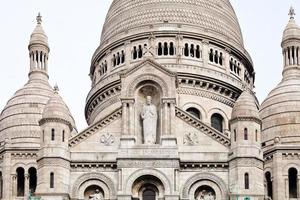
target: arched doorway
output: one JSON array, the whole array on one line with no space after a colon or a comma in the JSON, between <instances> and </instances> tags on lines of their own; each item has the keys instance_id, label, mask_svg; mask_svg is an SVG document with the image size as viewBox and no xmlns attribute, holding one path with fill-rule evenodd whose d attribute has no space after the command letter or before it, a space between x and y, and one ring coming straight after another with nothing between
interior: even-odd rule
<instances>
[{"instance_id":1,"label":"arched doorway","mask_svg":"<svg viewBox=\"0 0 300 200\"><path fill-rule=\"evenodd\" d=\"M100 200L104 199L104 192L102 188L96 185L92 185L88 187L87 187L84 192L84 200Z\"/></svg>"},{"instance_id":2,"label":"arched doorway","mask_svg":"<svg viewBox=\"0 0 300 200\"><path fill-rule=\"evenodd\" d=\"M32 194L35 193L37 185L37 170L33 167L32 167L28 170L29 178L29 189Z\"/></svg>"},{"instance_id":3,"label":"arched doorway","mask_svg":"<svg viewBox=\"0 0 300 200\"><path fill-rule=\"evenodd\" d=\"M212 187L206 185L202 185L204 186L201 186L196 190L195 195L195 199L198 200L216 200L216 193Z\"/></svg>"},{"instance_id":4,"label":"arched doorway","mask_svg":"<svg viewBox=\"0 0 300 200\"><path fill-rule=\"evenodd\" d=\"M144 175L146 176L142 176L135 181L132 187L132 200L155 200L162 199L164 196L165 189L162 182L157 177L150 175Z\"/></svg>"},{"instance_id":5,"label":"arched doorway","mask_svg":"<svg viewBox=\"0 0 300 200\"><path fill-rule=\"evenodd\" d=\"M25 171L22 167L18 167L20 168L17 168L16 172L17 176L17 194L18 198L20 196L24 196L25 182Z\"/></svg>"}]
</instances>

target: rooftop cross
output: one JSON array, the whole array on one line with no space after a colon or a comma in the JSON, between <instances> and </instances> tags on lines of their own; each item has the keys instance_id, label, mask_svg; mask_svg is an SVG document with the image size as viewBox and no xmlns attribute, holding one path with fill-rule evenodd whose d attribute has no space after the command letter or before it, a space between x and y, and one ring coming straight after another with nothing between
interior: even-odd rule
<instances>
[{"instance_id":1,"label":"rooftop cross","mask_svg":"<svg viewBox=\"0 0 300 200\"><path fill-rule=\"evenodd\" d=\"M42 17L40 13L39 12L37 18L36 16L37 24L41 24L42 22Z\"/></svg>"},{"instance_id":2,"label":"rooftop cross","mask_svg":"<svg viewBox=\"0 0 300 200\"><path fill-rule=\"evenodd\" d=\"M289 13L290 19L294 19L295 14L296 16L295 9L292 7L291 7Z\"/></svg>"}]
</instances>

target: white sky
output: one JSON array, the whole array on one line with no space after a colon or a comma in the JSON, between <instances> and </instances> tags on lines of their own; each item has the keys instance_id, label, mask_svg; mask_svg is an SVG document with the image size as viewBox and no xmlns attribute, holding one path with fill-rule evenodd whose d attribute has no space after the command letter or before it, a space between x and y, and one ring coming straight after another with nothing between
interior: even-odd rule
<instances>
[{"instance_id":1,"label":"white sky","mask_svg":"<svg viewBox=\"0 0 300 200\"><path fill-rule=\"evenodd\" d=\"M85 100L90 88L90 80L88 76L91 58L100 41L101 31L111 0L14 0L2 0L0 3L0 64L0 110L3 109L7 101L11 98L15 91L21 88L27 81L27 75L29 71L29 62L27 46L29 41L30 36L36 24L35 19L38 12L41 12L43 19L43 26L49 38L50 49L51 48L49 65L50 85L57 83L60 89L60 93L69 107L76 121L77 126L79 130L83 129L87 126L85 121L84 114ZM300 13L300 0L231 0L237 14L243 33L245 45L251 56L254 62L254 66L257 74L256 83L256 90L259 100L262 101L281 79L282 66L281 43L282 33L288 21L288 12L291 5ZM300 17L295 16L298 20L300 25Z\"/></svg>"}]
</instances>

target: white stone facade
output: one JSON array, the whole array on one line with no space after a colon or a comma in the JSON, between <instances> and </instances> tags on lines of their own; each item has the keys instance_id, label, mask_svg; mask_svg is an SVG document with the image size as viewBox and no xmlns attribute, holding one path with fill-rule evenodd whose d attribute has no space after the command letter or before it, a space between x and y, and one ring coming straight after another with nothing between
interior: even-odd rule
<instances>
[{"instance_id":1,"label":"white stone facade","mask_svg":"<svg viewBox=\"0 0 300 200\"><path fill-rule=\"evenodd\" d=\"M58 93L58 87L52 89L48 82L48 59L50 50L45 32L43 31L41 15L37 16L37 26L32 34L29 46L30 58L29 82L9 100L0 117L0 199L9 200L33 199L37 198L45 200L85 200L89 199L122 200L223 200L235 199L260 200L271 198L275 200L300 199L300 185L299 181L300 163L299 118L300 106L299 82L300 74L300 29L295 22L293 8L290 12L291 19L285 31L282 43L285 67L282 82L263 103L261 108L252 90L254 86L255 75L251 58L244 48L242 36L236 15L228 0L146 0L140 1L114 0L110 9L104 26L100 45L93 56L90 72L92 87L87 98L85 114L89 127L78 133L73 119L68 108ZM156 121L142 120L143 107L151 96L151 114ZM150 135L153 141L145 139L146 132Z\"/></svg>"}]
</instances>

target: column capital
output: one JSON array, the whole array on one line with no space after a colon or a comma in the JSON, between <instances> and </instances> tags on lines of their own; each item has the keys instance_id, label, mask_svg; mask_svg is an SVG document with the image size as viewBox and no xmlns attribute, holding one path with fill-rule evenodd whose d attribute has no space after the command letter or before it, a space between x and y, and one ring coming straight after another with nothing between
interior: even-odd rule
<instances>
[{"instance_id":1,"label":"column capital","mask_svg":"<svg viewBox=\"0 0 300 200\"><path fill-rule=\"evenodd\" d=\"M171 98L163 97L162 99L162 103L165 104L165 103L176 104L176 98Z\"/></svg>"},{"instance_id":2,"label":"column capital","mask_svg":"<svg viewBox=\"0 0 300 200\"><path fill-rule=\"evenodd\" d=\"M135 99L133 98L121 98L121 100L122 104L126 103L130 104L134 104L135 103Z\"/></svg>"}]
</instances>

